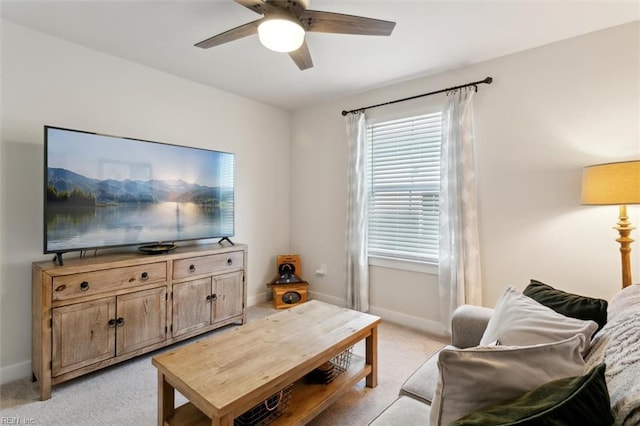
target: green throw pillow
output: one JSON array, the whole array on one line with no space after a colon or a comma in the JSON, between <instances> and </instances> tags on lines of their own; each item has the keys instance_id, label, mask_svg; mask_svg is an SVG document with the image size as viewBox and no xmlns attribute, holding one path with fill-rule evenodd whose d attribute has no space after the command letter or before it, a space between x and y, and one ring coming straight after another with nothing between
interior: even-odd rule
<instances>
[{"instance_id":1,"label":"green throw pillow","mask_svg":"<svg viewBox=\"0 0 640 426\"><path fill-rule=\"evenodd\" d=\"M595 321L598 325L598 331L607 323L607 311L608 303L606 300L588 297L565 292L552 287L539 281L531 280L529 285L524 289L523 294L529 297L563 315L578 319Z\"/></svg>"},{"instance_id":2,"label":"green throw pillow","mask_svg":"<svg viewBox=\"0 0 640 426\"><path fill-rule=\"evenodd\" d=\"M593 369L586 376L570 377L552 381L525 393L518 398L503 402L465 416L451 423L450 426L505 426L509 425L526 426L607 426L613 423L608 392L605 379L605 364L600 364Z\"/></svg>"}]
</instances>

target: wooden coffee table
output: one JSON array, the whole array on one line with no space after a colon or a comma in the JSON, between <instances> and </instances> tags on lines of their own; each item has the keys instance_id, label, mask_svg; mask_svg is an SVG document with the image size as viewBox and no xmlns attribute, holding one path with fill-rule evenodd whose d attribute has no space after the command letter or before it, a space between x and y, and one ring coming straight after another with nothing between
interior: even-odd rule
<instances>
[{"instance_id":1,"label":"wooden coffee table","mask_svg":"<svg viewBox=\"0 0 640 426\"><path fill-rule=\"evenodd\" d=\"M311 301L290 309L154 357L151 361L158 371L158 422L159 426L184 424L233 426L234 419L290 384L294 383L289 409L272 424L305 424L336 400L341 393L364 378L368 387L377 386L377 327L381 321L379 317L316 301ZM305 375L361 340L366 340L365 359L353 354L350 367L330 383L322 385L305 383L301 380ZM191 402L175 409L175 393L176 389Z\"/></svg>"}]
</instances>

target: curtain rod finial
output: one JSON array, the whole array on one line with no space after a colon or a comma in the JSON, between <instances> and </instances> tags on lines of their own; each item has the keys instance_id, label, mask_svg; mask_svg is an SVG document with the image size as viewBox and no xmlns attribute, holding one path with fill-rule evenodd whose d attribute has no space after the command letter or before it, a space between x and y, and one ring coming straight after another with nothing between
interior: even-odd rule
<instances>
[{"instance_id":1,"label":"curtain rod finial","mask_svg":"<svg viewBox=\"0 0 640 426\"><path fill-rule=\"evenodd\" d=\"M348 115L349 112L345 110L344 109L341 113L343 117L344 116Z\"/></svg>"},{"instance_id":2,"label":"curtain rod finial","mask_svg":"<svg viewBox=\"0 0 640 426\"><path fill-rule=\"evenodd\" d=\"M491 77L486 77L484 81L483 82L487 84L491 84L493 82L493 78Z\"/></svg>"}]
</instances>

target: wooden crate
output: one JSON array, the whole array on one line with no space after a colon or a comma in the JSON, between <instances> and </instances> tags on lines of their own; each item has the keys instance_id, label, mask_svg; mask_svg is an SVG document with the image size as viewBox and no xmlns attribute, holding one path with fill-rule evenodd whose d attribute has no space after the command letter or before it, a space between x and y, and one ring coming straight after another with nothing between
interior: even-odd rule
<instances>
[{"instance_id":1,"label":"wooden crate","mask_svg":"<svg viewBox=\"0 0 640 426\"><path fill-rule=\"evenodd\" d=\"M274 308L279 309L288 308L302 304L308 300L308 283L304 282L298 282L300 283L284 284L276 284L270 285L273 292L273 302Z\"/></svg>"}]
</instances>

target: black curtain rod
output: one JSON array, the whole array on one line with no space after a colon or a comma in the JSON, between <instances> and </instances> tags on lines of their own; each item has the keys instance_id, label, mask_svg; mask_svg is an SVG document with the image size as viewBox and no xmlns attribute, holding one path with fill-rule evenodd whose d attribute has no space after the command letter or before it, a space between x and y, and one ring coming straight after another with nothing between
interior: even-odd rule
<instances>
[{"instance_id":1,"label":"black curtain rod","mask_svg":"<svg viewBox=\"0 0 640 426\"><path fill-rule=\"evenodd\" d=\"M383 103L359 108L347 111L345 110L342 111L342 115L345 116L349 114L355 113L369 109L411 100L422 97L428 96L445 92L459 89L471 86L476 86L476 92L477 90L477 84L491 84L493 80L492 77L487 77L483 80L469 83L457 86L435 91L401 99L390 101Z\"/></svg>"}]
</instances>

